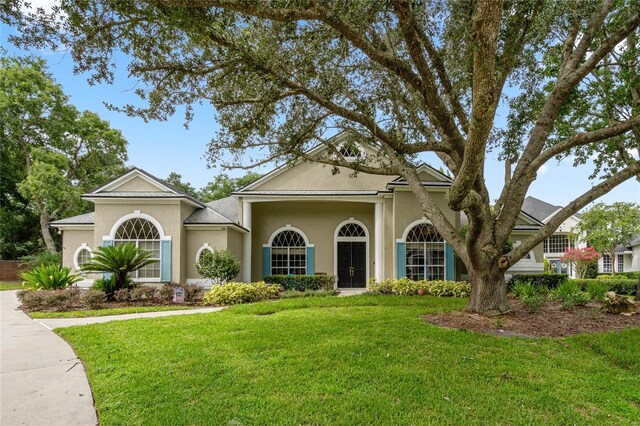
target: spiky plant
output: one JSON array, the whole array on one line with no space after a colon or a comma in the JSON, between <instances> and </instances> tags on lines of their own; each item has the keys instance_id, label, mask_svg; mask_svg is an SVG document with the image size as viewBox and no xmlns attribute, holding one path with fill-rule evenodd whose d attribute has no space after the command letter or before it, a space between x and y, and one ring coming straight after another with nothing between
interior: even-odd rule
<instances>
[{"instance_id":1,"label":"spiky plant","mask_svg":"<svg viewBox=\"0 0 640 426\"><path fill-rule=\"evenodd\" d=\"M155 262L156 260L151 259L152 253L141 249L130 243L115 246L99 247L94 253L90 261L86 262L82 268L82 272L100 272L113 274L114 280L114 291L127 287L128 282L127 277L131 273Z\"/></svg>"},{"instance_id":2,"label":"spiky plant","mask_svg":"<svg viewBox=\"0 0 640 426\"><path fill-rule=\"evenodd\" d=\"M61 266L57 264L51 264L49 265L41 264L19 275L24 281L23 285L27 285L38 290L48 290L63 289L72 285L81 280L82 278L76 274L72 274L70 268Z\"/></svg>"}]
</instances>

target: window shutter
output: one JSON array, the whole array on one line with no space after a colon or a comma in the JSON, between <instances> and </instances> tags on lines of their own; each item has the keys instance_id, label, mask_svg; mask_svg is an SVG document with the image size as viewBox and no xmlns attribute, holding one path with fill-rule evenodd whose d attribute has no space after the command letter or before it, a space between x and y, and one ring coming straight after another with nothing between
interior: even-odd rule
<instances>
[{"instance_id":1,"label":"window shutter","mask_svg":"<svg viewBox=\"0 0 640 426\"><path fill-rule=\"evenodd\" d=\"M455 260L454 251L452 246L445 242L445 280L455 281Z\"/></svg>"},{"instance_id":2,"label":"window shutter","mask_svg":"<svg viewBox=\"0 0 640 426\"><path fill-rule=\"evenodd\" d=\"M171 277L172 271L171 267L172 249L172 240L161 240L160 253L160 282L171 282Z\"/></svg>"},{"instance_id":3,"label":"window shutter","mask_svg":"<svg viewBox=\"0 0 640 426\"><path fill-rule=\"evenodd\" d=\"M263 278L269 275L271 275L271 247L267 246L263 246L262 251L262 270Z\"/></svg>"},{"instance_id":4,"label":"window shutter","mask_svg":"<svg viewBox=\"0 0 640 426\"><path fill-rule=\"evenodd\" d=\"M306 274L309 275L314 275L315 273L315 247L313 246L310 246L306 247Z\"/></svg>"},{"instance_id":5,"label":"window shutter","mask_svg":"<svg viewBox=\"0 0 640 426\"><path fill-rule=\"evenodd\" d=\"M396 244L396 278L398 279L406 277L406 242L402 242L398 241Z\"/></svg>"},{"instance_id":6,"label":"window shutter","mask_svg":"<svg viewBox=\"0 0 640 426\"><path fill-rule=\"evenodd\" d=\"M103 240L102 245L104 247L112 246L114 245L114 241L112 240ZM112 274L107 272L103 272L103 279L107 279L107 280L111 278Z\"/></svg>"}]
</instances>

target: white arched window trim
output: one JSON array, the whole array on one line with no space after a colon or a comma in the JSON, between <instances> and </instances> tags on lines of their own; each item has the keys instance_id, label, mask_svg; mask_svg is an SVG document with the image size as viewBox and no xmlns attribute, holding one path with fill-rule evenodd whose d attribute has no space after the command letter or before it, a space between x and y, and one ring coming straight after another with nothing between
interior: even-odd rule
<instances>
[{"instance_id":1,"label":"white arched window trim","mask_svg":"<svg viewBox=\"0 0 640 426\"><path fill-rule=\"evenodd\" d=\"M398 241L406 242L406 240L410 231L416 226L420 224L425 224L432 225L431 221L425 218L424 218L417 220L408 225L405 229L401 240Z\"/></svg>"},{"instance_id":2,"label":"white arched window trim","mask_svg":"<svg viewBox=\"0 0 640 426\"><path fill-rule=\"evenodd\" d=\"M78 257L81 252L85 250L89 252L91 258L93 256L93 252L87 244L88 243L82 243L76 250L74 253L73 257L73 261L74 267L76 271L80 271L80 266L78 262Z\"/></svg>"},{"instance_id":3,"label":"white arched window trim","mask_svg":"<svg viewBox=\"0 0 640 426\"><path fill-rule=\"evenodd\" d=\"M171 240L171 236L166 236L164 232L163 228L159 221L153 217L138 210L137 210L132 213L123 216L116 221L112 227L108 236L104 236L102 240L114 240L116 233L122 224L128 220L138 218L147 220L155 226L158 231L160 236L160 240Z\"/></svg>"},{"instance_id":4,"label":"white arched window trim","mask_svg":"<svg viewBox=\"0 0 640 426\"><path fill-rule=\"evenodd\" d=\"M314 245L309 243L309 241L306 235L303 231L298 228L294 227L290 225L286 225L286 226L279 228L272 233L268 241L269 242L265 246L271 247L274 239L280 232L288 230L297 232L298 233L302 236L306 247L313 247Z\"/></svg>"},{"instance_id":5,"label":"white arched window trim","mask_svg":"<svg viewBox=\"0 0 640 426\"><path fill-rule=\"evenodd\" d=\"M198 250L196 254L195 261L197 264L203 251L207 250L213 253L215 249L208 244L210 243L204 243Z\"/></svg>"},{"instance_id":6,"label":"white arched window trim","mask_svg":"<svg viewBox=\"0 0 640 426\"><path fill-rule=\"evenodd\" d=\"M409 233L412 229L418 225L423 224L429 225L433 226L432 222L424 217L417 220L408 225L405 230L403 234L401 242L408 244L407 239ZM442 266L443 267L437 266L442 269L443 277L442 279L446 279L447 263L446 252L445 248L447 244L445 238L441 237L443 240L442 245L442 249L444 258L444 262ZM406 274L410 266L405 263L405 272ZM426 266L425 271L426 273Z\"/></svg>"},{"instance_id":7,"label":"white arched window trim","mask_svg":"<svg viewBox=\"0 0 640 426\"><path fill-rule=\"evenodd\" d=\"M365 253L366 263L365 261L366 270L365 274L366 282L368 282L370 277L370 248L369 237L370 235L368 229L364 223L351 217L337 225L334 232L334 276L338 277L338 241L358 241L367 243ZM341 228L345 225L350 223L354 223L362 227L365 233L365 237L339 237L338 234Z\"/></svg>"},{"instance_id":8,"label":"white arched window trim","mask_svg":"<svg viewBox=\"0 0 640 426\"><path fill-rule=\"evenodd\" d=\"M352 145L358 150L360 155L356 156L345 156L344 159L348 162L354 162L361 159L365 158L366 154L366 152L361 144L357 142L348 142L346 141L338 145L337 149L340 151L342 150L343 146L348 144Z\"/></svg>"}]
</instances>

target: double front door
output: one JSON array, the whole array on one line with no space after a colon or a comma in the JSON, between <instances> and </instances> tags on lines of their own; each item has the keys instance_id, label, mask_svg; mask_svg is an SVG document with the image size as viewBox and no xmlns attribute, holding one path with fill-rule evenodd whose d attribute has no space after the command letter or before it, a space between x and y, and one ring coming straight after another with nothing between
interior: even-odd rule
<instances>
[{"instance_id":1,"label":"double front door","mask_svg":"<svg viewBox=\"0 0 640 426\"><path fill-rule=\"evenodd\" d=\"M354 241L337 241L337 262L338 284L339 288L362 288L366 287L366 242Z\"/></svg>"}]
</instances>

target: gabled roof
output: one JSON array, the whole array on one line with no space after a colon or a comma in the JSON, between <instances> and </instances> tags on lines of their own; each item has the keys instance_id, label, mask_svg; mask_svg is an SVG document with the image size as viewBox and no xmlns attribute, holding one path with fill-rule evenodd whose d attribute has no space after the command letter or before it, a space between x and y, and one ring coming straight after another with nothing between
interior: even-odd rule
<instances>
[{"instance_id":1,"label":"gabled roof","mask_svg":"<svg viewBox=\"0 0 640 426\"><path fill-rule=\"evenodd\" d=\"M554 213L563 207L550 204L544 201L531 196L527 196L524 201L522 207L522 211L542 222Z\"/></svg>"},{"instance_id":2,"label":"gabled roof","mask_svg":"<svg viewBox=\"0 0 640 426\"><path fill-rule=\"evenodd\" d=\"M198 207L205 208L205 204L164 181L140 168L134 167L129 170L108 183L82 196L86 199L103 198L178 198L187 200L192 204ZM117 191L117 188L137 177L143 179L158 189L157 191Z\"/></svg>"},{"instance_id":3,"label":"gabled roof","mask_svg":"<svg viewBox=\"0 0 640 426\"><path fill-rule=\"evenodd\" d=\"M208 203L205 208L199 209L194 212L184 220L184 224L212 224L221 225L226 224L239 226L238 223L238 201L233 197L228 197Z\"/></svg>"},{"instance_id":4,"label":"gabled roof","mask_svg":"<svg viewBox=\"0 0 640 426\"><path fill-rule=\"evenodd\" d=\"M418 174L426 173L435 179L423 180L423 185L434 184L439 184L446 183L450 184L454 181L451 177L436 169L430 165L425 163L421 163L416 170ZM407 185L406 181L403 177L399 176L389 183L389 185L393 185L402 184Z\"/></svg>"},{"instance_id":5,"label":"gabled roof","mask_svg":"<svg viewBox=\"0 0 640 426\"><path fill-rule=\"evenodd\" d=\"M90 225L94 224L95 218L95 213L93 212L57 220L49 223L50 225L55 227L57 225Z\"/></svg>"}]
</instances>

